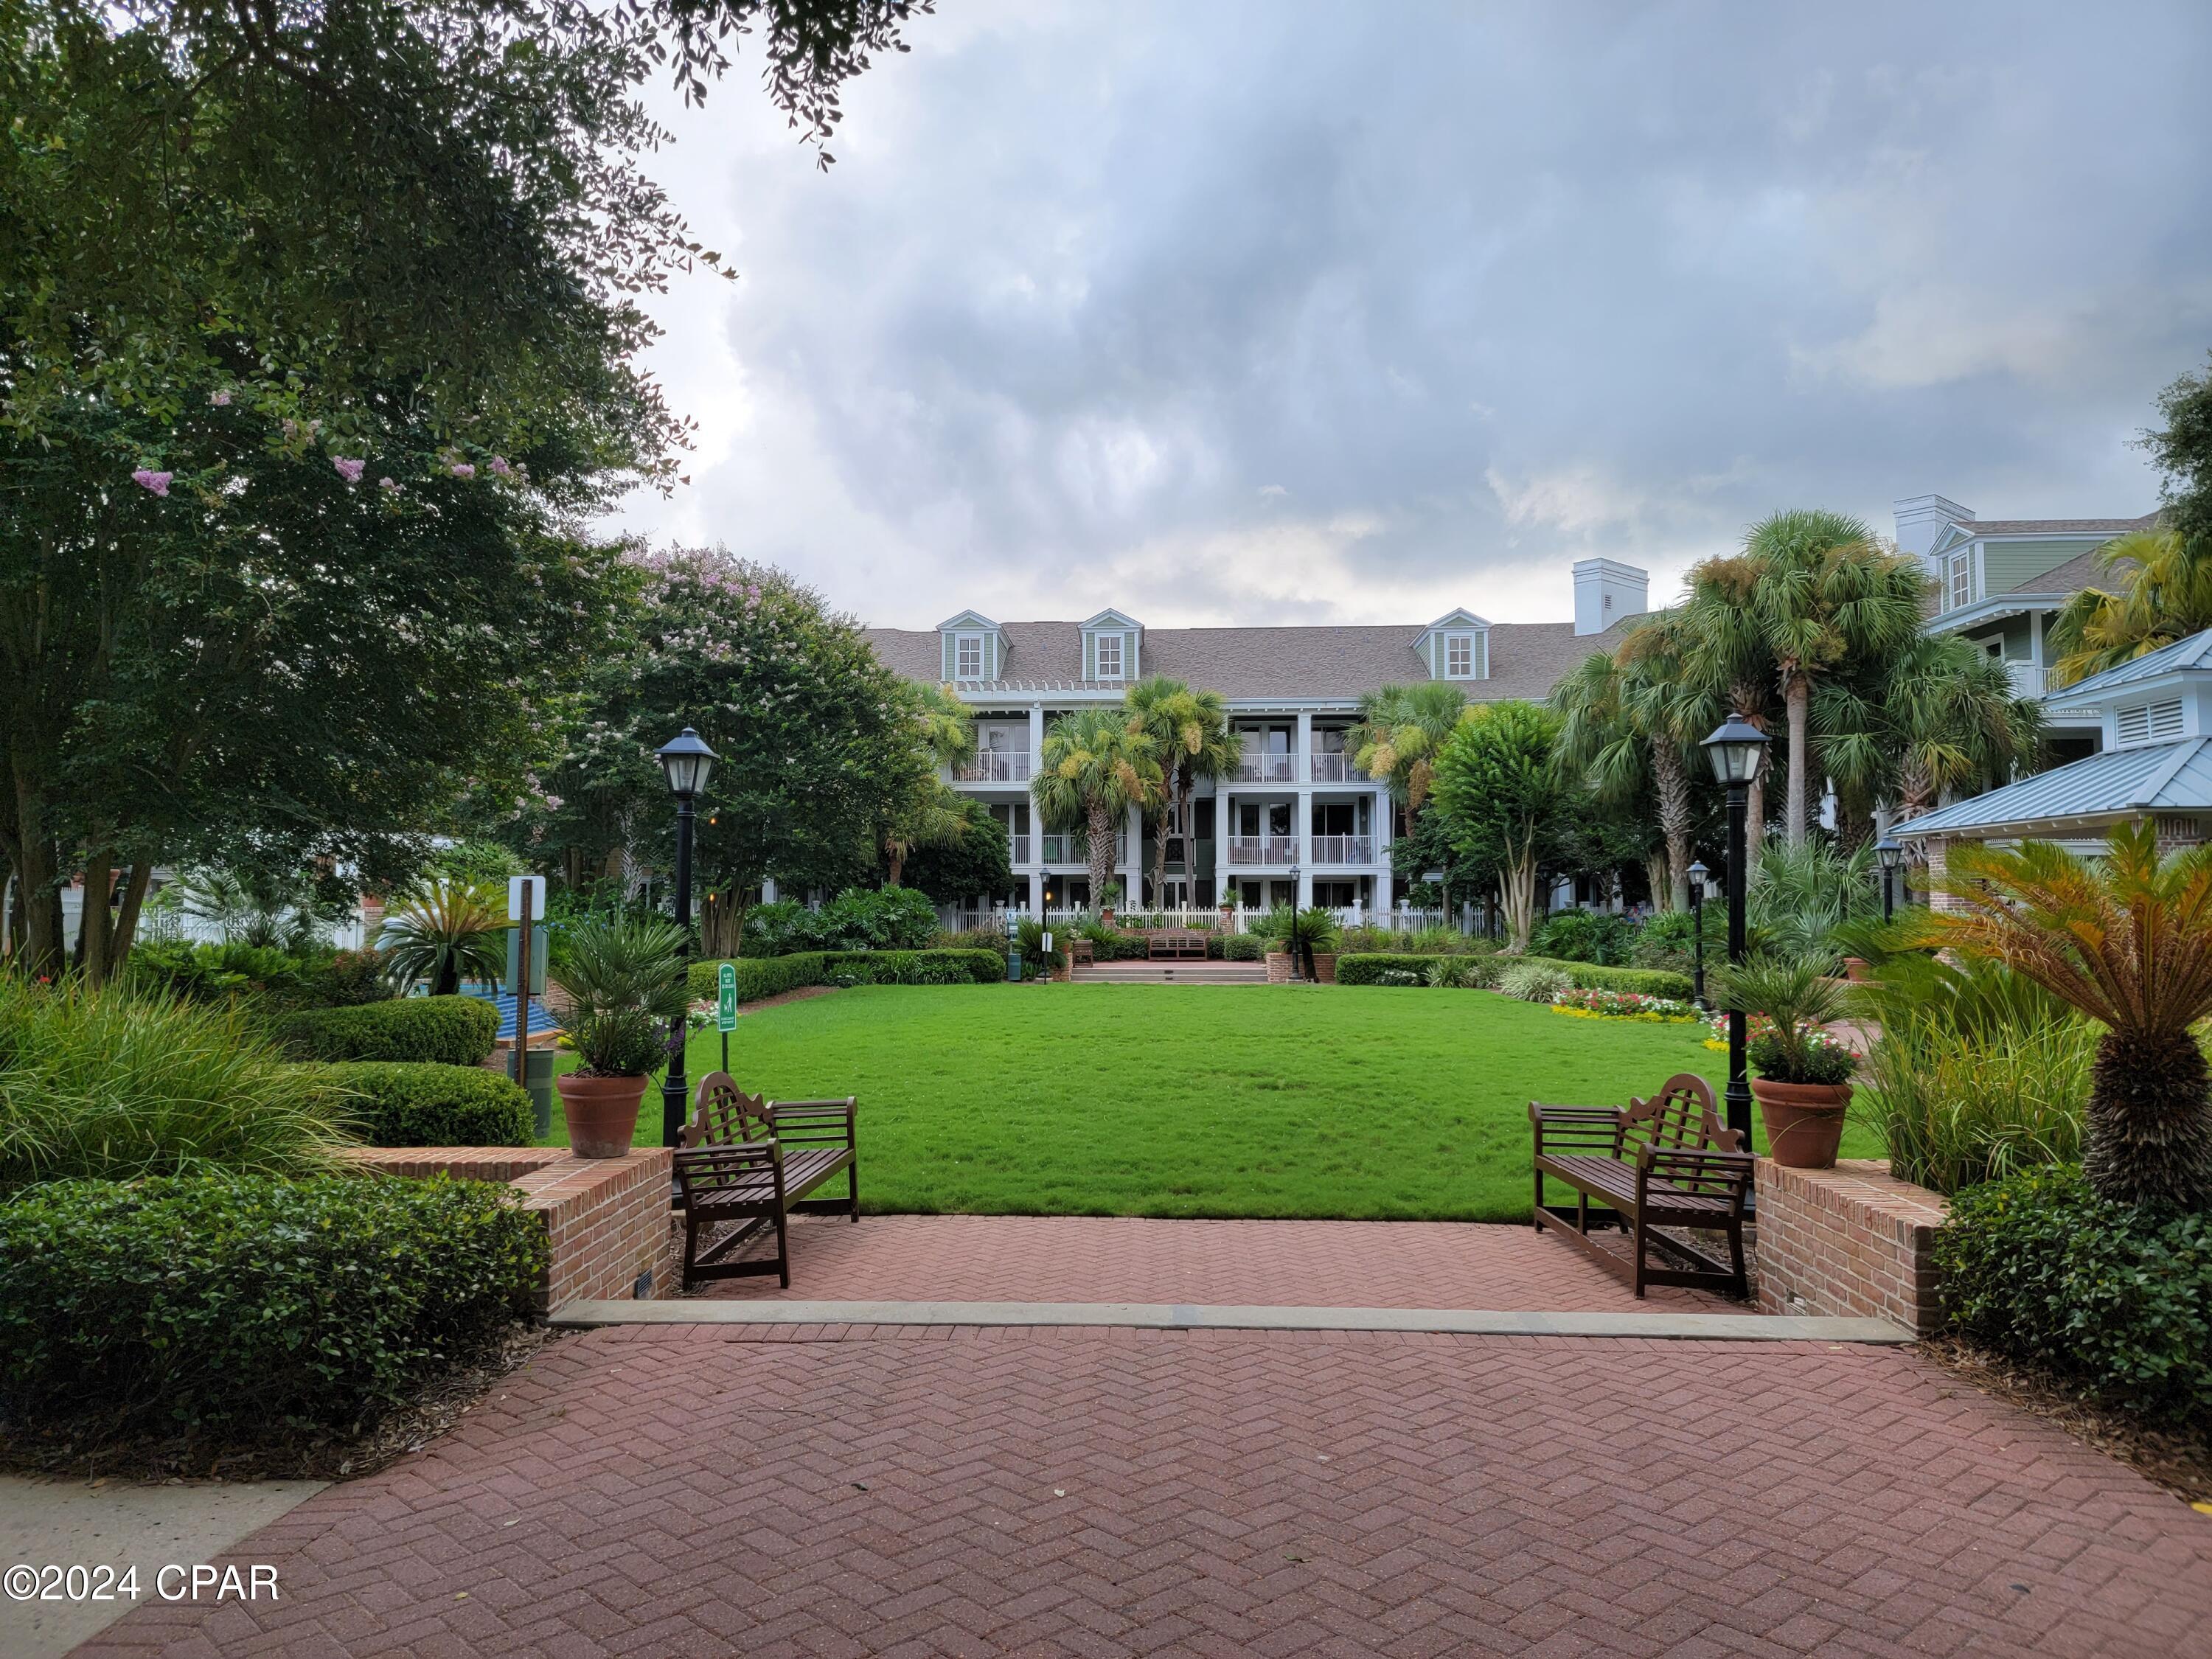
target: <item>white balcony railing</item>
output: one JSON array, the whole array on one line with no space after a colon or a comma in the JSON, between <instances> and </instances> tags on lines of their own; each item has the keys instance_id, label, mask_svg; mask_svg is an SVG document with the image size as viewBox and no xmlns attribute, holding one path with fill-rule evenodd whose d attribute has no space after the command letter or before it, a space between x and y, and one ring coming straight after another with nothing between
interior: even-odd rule
<instances>
[{"instance_id":1,"label":"white balcony railing","mask_svg":"<svg viewBox=\"0 0 2212 1659\"><path fill-rule=\"evenodd\" d=\"M1299 842L1297 836L1232 836L1226 842L1227 862L1232 866L1288 867L1297 863Z\"/></svg>"},{"instance_id":2,"label":"white balcony railing","mask_svg":"<svg viewBox=\"0 0 2212 1659\"><path fill-rule=\"evenodd\" d=\"M1328 753L1312 754L1310 760L1310 775L1312 781L1317 782L1347 782L1363 780L1364 775L1357 767L1352 756L1342 752Z\"/></svg>"},{"instance_id":3,"label":"white balcony railing","mask_svg":"<svg viewBox=\"0 0 2212 1659\"><path fill-rule=\"evenodd\" d=\"M1048 866L1070 865L1079 866L1086 864L1088 857L1088 837L1082 833L1049 832L1042 836L1042 863ZM1127 863L1127 836L1124 834L1116 836L1114 861L1116 869Z\"/></svg>"},{"instance_id":4,"label":"white balcony railing","mask_svg":"<svg viewBox=\"0 0 2212 1659\"><path fill-rule=\"evenodd\" d=\"M1031 837L1026 834L1016 834L1010 836L1010 861L1016 866L1027 866L1030 861Z\"/></svg>"},{"instance_id":5,"label":"white balcony railing","mask_svg":"<svg viewBox=\"0 0 2212 1659\"><path fill-rule=\"evenodd\" d=\"M1028 781L1031 776L1030 758L1025 751L984 750L954 768L955 780L963 782L1019 783Z\"/></svg>"},{"instance_id":6,"label":"white balcony railing","mask_svg":"<svg viewBox=\"0 0 2212 1659\"><path fill-rule=\"evenodd\" d=\"M1290 755L1269 753L1258 755L1247 754L1240 760L1237 774L1237 781L1243 782L1294 782L1297 775L1295 757Z\"/></svg>"},{"instance_id":7,"label":"white balcony railing","mask_svg":"<svg viewBox=\"0 0 2212 1659\"><path fill-rule=\"evenodd\" d=\"M1346 866L1367 866L1373 862L1373 837L1364 835L1322 835L1312 837L1312 859L1316 865Z\"/></svg>"},{"instance_id":8,"label":"white balcony railing","mask_svg":"<svg viewBox=\"0 0 2212 1659\"><path fill-rule=\"evenodd\" d=\"M2030 662L2008 660L2006 665L2013 682L2016 695L2023 697L2041 698L2045 690L2045 671Z\"/></svg>"}]
</instances>

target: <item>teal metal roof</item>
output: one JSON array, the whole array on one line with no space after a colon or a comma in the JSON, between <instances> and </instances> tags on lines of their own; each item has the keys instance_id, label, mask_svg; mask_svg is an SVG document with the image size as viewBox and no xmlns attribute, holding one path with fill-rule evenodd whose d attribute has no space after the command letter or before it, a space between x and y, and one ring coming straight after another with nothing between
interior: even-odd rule
<instances>
[{"instance_id":1,"label":"teal metal roof","mask_svg":"<svg viewBox=\"0 0 2212 1659\"><path fill-rule=\"evenodd\" d=\"M1901 837L1950 835L1972 836L2085 819L2109 819L2138 814L2204 812L2212 810L2212 738L2201 738L2107 750L1952 805L1895 826L1892 832Z\"/></svg>"},{"instance_id":2,"label":"teal metal roof","mask_svg":"<svg viewBox=\"0 0 2212 1659\"><path fill-rule=\"evenodd\" d=\"M2046 702L2071 701L2107 695L2142 681L2173 672L2191 670L2212 670L2212 629L2208 629L2047 694Z\"/></svg>"}]
</instances>

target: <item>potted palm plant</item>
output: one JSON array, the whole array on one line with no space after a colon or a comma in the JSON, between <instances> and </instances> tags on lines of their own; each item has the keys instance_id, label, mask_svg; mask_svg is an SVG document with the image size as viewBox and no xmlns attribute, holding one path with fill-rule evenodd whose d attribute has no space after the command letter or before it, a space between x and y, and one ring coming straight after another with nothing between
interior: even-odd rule
<instances>
[{"instance_id":1,"label":"potted palm plant","mask_svg":"<svg viewBox=\"0 0 2212 1659\"><path fill-rule=\"evenodd\" d=\"M1120 882L1109 882L1103 890L1100 901L1099 912L1102 923L1109 927L1114 924L1117 908L1122 896L1123 890Z\"/></svg>"},{"instance_id":2,"label":"potted palm plant","mask_svg":"<svg viewBox=\"0 0 2212 1659\"><path fill-rule=\"evenodd\" d=\"M1823 1169L1833 1167L1853 1090L1850 1081L1858 1056L1829 1036L1824 1027L1843 1012L1844 988L1825 974L1825 963L1810 957L1757 955L1717 975L1722 1005L1765 1020L1746 1047L1754 1073L1749 1084L1765 1129L1770 1157L1786 1168Z\"/></svg>"},{"instance_id":3,"label":"potted palm plant","mask_svg":"<svg viewBox=\"0 0 2212 1659\"><path fill-rule=\"evenodd\" d=\"M668 1027L688 1014L684 932L661 918L618 915L580 922L563 932L548 977L570 1003L562 1042L579 1056L579 1067L557 1079L574 1155L588 1158L622 1157L630 1150L646 1082L666 1064Z\"/></svg>"}]
</instances>

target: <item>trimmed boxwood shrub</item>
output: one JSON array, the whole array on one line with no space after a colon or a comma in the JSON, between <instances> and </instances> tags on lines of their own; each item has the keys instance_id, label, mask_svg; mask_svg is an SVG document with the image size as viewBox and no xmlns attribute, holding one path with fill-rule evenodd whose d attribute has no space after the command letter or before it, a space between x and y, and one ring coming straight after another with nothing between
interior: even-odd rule
<instances>
[{"instance_id":1,"label":"trimmed boxwood shrub","mask_svg":"<svg viewBox=\"0 0 2212 1659\"><path fill-rule=\"evenodd\" d=\"M530 1311L547 1263L543 1221L517 1206L508 1188L491 1183L343 1175L299 1180L254 1176L150 1178L136 1182L69 1182L38 1186L0 1208L0 1414L25 1424L93 1415L111 1431L352 1425L404 1399L413 1385L492 1339Z\"/></svg>"},{"instance_id":2,"label":"trimmed boxwood shrub","mask_svg":"<svg viewBox=\"0 0 2212 1659\"><path fill-rule=\"evenodd\" d=\"M1222 941L1222 953L1226 961L1258 962L1264 957L1264 943L1258 936L1246 933L1229 934ZM1339 961L1339 983L1346 982L1343 976L1343 964L1348 958L1340 957Z\"/></svg>"},{"instance_id":3,"label":"trimmed boxwood shrub","mask_svg":"<svg viewBox=\"0 0 2212 1659\"><path fill-rule=\"evenodd\" d=\"M1617 968L1531 956L1497 956L1476 957L1482 984L1495 987L1498 974L1517 963L1534 964L1564 972L1576 988L1611 990L1684 1000L1693 994L1689 976L1664 970ZM1442 958L1433 954L1361 953L1339 956L1336 982L1349 985L1426 986L1431 965Z\"/></svg>"},{"instance_id":4,"label":"trimmed boxwood shrub","mask_svg":"<svg viewBox=\"0 0 2212 1659\"><path fill-rule=\"evenodd\" d=\"M1006 960L1000 953L986 948L830 952L814 951L768 958L743 958L734 961L739 1002L748 1002L811 985L993 983L1005 979ZM718 995L720 961L694 962L688 969L688 993L694 1001L711 1000Z\"/></svg>"},{"instance_id":5,"label":"trimmed boxwood shrub","mask_svg":"<svg viewBox=\"0 0 2212 1659\"><path fill-rule=\"evenodd\" d=\"M1958 1328L1975 1341L2084 1385L2111 1404L2165 1418L2197 1418L2212 1409L2212 1215L2177 1213L2118 1203L2097 1196L2075 1165L2057 1165L1967 1188L1956 1195L1934 1245L1947 1310Z\"/></svg>"},{"instance_id":6,"label":"trimmed boxwood shrub","mask_svg":"<svg viewBox=\"0 0 2212 1659\"><path fill-rule=\"evenodd\" d=\"M535 1139L535 1113L528 1093L508 1078L485 1068L436 1063L363 1061L335 1064L325 1068L329 1079L356 1097L347 1103L369 1145L386 1147L441 1146L523 1146Z\"/></svg>"},{"instance_id":7,"label":"trimmed boxwood shrub","mask_svg":"<svg viewBox=\"0 0 2212 1659\"><path fill-rule=\"evenodd\" d=\"M455 995L395 1000L353 1006L307 1011L285 1018L277 1028L278 1041L297 1059L331 1061L359 1060L434 1061L459 1066L477 1066L492 1054L500 1023L496 1008L487 1000Z\"/></svg>"}]
</instances>

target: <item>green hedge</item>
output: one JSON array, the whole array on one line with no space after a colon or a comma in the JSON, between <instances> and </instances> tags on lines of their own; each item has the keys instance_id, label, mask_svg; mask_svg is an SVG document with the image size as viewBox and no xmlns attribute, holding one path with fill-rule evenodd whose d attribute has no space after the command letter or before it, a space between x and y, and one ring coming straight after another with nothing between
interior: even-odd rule
<instances>
[{"instance_id":1,"label":"green hedge","mask_svg":"<svg viewBox=\"0 0 2212 1659\"><path fill-rule=\"evenodd\" d=\"M127 1431L353 1425L405 1398L411 1387L528 1315L546 1267L546 1234L539 1218L518 1208L508 1188L487 1183L346 1175L294 1181L270 1177L158 1176L131 1183L71 1181L36 1187L0 1208L0 1415L18 1422L49 1422L85 1411L106 1429Z\"/></svg>"},{"instance_id":2,"label":"green hedge","mask_svg":"<svg viewBox=\"0 0 2212 1659\"><path fill-rule=\"evenodd\" d=\"M767 958L743 958L734 961L739 1002L750 1002L803 987L823 984L851 985L871 983L992 983L1005 979L1006 961L999 952L984 949L929 949L832 952L813 951ZM688 969L688 992L694 1001L712 1000L718 995L720 961L694 962Z\"/></svg>"},{"instance_id":3,"label":"green hedge","mask_svg":"<svg viewBox=\"0 0 2212 1659\"><path fill-rule=\"evenodd\" d=\"M1530 956L1498 956L1478 957L1484 984L1494 987L1498 974L1518 963L1554 968L1568 975L1575 988L1609 990L1684 1000L1692 995L1690 977L1665 970L1619 968ZM1425 984L1428 968L1440 957L1428 954L1358 953L1340 956L1337 965L1337 983L1349 985L1389 984ZM1417 976L1412 981L1388 976L1407 973Z\"/></svg>"},{"instance_id":4,"label":"green hedge","mask_svg":"<svg viewBox=\"0 0 2212 1659\"><path fill-rule=\"evenodd\" d=\"M437 1063L364 1061L334 1064L325 1068L331 1079L356 1096L347 1109L362 1124L369 1145L386 1147L440 1146L523 1146L535 1140L535 1116L529 1094L508 1078L487 1068Z\"/></svg>"},{"instance_id":5,"label":"green hedge","mask_svg":"<svg viewBox=\"0 0 2212 1659\"><path fill-rule=\"evenodd\" d=\"M497 1009L487 1000L452 995L397 1000L358 1006L308 1011L289 1017L277 1026L277 1040L296 1059L319 1060L434 1061L459 1066L477 1066L493 1052L499 1024Z\"/></svg>"},{"instance_id":6,"label":"green hedge","mask_svg":"<svg viewBox=\"0 0 2212 1659\"><path fill-rule=\"evenodd\" d=\"M2105 1200L2094 1194L2076 1166L2061 1164L1967 1188L1954 1196L1934 1248L1948 1311L1959 1328L1975 1341L2087 1386L2107 1402L2156 1417L2200 1421L2212 1408L2212 1215L2158 1212Z\"/></svg>"}]
</instances>

